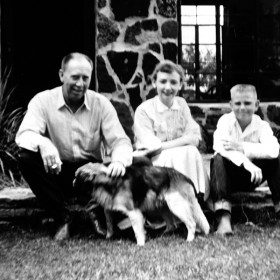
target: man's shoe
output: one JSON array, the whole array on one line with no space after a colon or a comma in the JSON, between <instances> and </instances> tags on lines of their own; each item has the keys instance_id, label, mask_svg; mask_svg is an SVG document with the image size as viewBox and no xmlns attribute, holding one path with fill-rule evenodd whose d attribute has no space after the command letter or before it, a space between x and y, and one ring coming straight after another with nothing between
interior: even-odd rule
<instances>
[{"instance_id":1,"label":"man's shoe","mask_svg":"<svg viewBox=\"0 0 280 280\"><path fill-rule=\"evenodd\" d=\"M106 236L107 232L101 225L99 221L94 214L89 212L88 215L89 213L89 218L93 229L97 235L104 237Z\"/></svg>"},{"instance_id":2,"label":"man's shoe","mask_svg":"<svg viewBox=\"0 0 280 280\"><path fill-rule=\"evenodd\" d=\"M57 232L54 237L55 240L58 241L63 241L69 238L70 236L69 232L69 228L70 224L68 223L66 223L59 227L59 228Z\"/></svg>"}]
</instances>

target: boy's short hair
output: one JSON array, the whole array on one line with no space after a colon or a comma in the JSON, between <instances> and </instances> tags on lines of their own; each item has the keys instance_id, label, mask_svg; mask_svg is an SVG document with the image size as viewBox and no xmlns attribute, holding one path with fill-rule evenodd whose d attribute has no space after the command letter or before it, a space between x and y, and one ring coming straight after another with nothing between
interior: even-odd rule
<instances>
[{"instance_id":1,"label":"boy's short hair","mask_svg":"<svg viewBox=\"0 0 280 280\"><path fill-rule=\"evenodd\" d=\"M234 86L230 89L231 97L232 98L234 94L234 93L239 92L239 93L248 92L248 91L252 92L255 98L257 99L257 92L255 86L254 86L250 84L238 84Z\"/></svg>"},{"instance_id":2,"label":"boy's short hair","mask_svg":"<svg viewBox=\"0 0 280 280\"><path fill-rule=\"evenodd\" d=\"M185 76L183 68L179 65L169 60L164 60L157 64L157 65L154 71L151 76L153 82L154 81L157 79L157 73L160 72L166 73L170 74L175 71L176 72L180 75L180 80L182 83L185 79Z\"/></svg>"}]
</instances>

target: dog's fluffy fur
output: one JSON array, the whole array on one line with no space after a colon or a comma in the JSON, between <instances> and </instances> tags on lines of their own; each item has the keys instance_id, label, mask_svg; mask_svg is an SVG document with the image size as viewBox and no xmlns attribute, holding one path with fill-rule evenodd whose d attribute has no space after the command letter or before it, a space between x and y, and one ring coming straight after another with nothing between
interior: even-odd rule
<instances>
[{"instance_id":1,"label":"dog's fluffy fur","mask_svg":"<svg viewBox=\"0 0 280 280\"><path fill-rule=\"evenodd\" d=\"M152 166L149 161L142 160L126 168L125 176L114 178L106 175L106 166L98 163L89 163L79 168L76 173L76 178L74 182L74 187L90 194L93 201L102 206L105 210L107 229L107 237L111 237L113 233L113 229L110 211L120 211L129 217L135 234L136 240L138 245L144 245L145 241L144 218L143 213L150 211L159 210L167 225L167 230L173 228L174 222L173 215L180 219L186 226L188 231L187 241L193 241L195 234L197 224L203 233L208 234L210 229L209 224L197 200L193 183L189 178L172 168Z\"/></svg>"}]
</instances>

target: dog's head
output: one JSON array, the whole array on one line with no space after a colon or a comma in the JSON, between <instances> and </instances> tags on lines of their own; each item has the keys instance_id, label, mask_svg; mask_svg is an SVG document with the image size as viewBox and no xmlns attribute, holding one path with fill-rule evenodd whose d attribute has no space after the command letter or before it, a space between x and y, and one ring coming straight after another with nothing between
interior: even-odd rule
<instances>
[{"instance_id":1,"label":"dog's head","mask_svg":"<svg viewBox=\"0 0 280 280\"><path fill-rule=\"evenodd\" d=\"M107 176L106 173L108 168L104 165L100 163L87 163L76 170L75 174L75 178L73 182L73 184L75 191L79 194L81 194L86 195L91 193L94 186L94 181L97 175L100 177L100 175L104 175L100 178L104 177L104 180Z\"/></svg>"},{"instance_id":2,"label":"dog's head","mask_svg":"<svg viewBox=\"0 0 280 280\"><path fill-rule=\"evenodd\" d=\"M88 163L78 168L75 174L75 179L73 183L74 188L75 192L79 195L90 195L94 192L99 188L102 188L110 193L114 190L114 186L116 186L119 179L118 177L112 177L107 175L107 168L104 164L98 163Z\"/></svg>"}]
</instances>

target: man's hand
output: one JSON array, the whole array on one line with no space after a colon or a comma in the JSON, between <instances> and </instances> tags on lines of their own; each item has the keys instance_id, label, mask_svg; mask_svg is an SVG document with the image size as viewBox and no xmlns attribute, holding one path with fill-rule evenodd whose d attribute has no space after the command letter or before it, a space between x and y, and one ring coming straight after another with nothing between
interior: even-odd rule
<instances>
[{"instance_id":1,"label":"man's hand","mask_svg":"<svg viewBox=\"0 0 280 280\"><path fill-rule=\"evenodd\" d=\"M115 177L119 176L123 176L125 173L125 167L123 163L116 161L115 162L111 162L108 167L106 174L109 176Z\"/></svg>"},{"instance_id":2,"label":"man's hand","mask_svg":"<svg viewBox=\"0 0 280 280\"><path fill-rule=\"evenodd\" d=\"M39 145L39 149L43 162L46 173L57 174L59 174L61 171L61 167L62 163L57 149L54 145L50 140L46 140L48 141L45 141Z\"/></svg>"},{"instance_id":3,"label":"man's hand","mask_svg":"<svg viewBox=\"0 0 280 280\"><path fill-rule=\"evenodd\" d=\"M241 142L237 142L226 140L222 140L222 142L223 146L226 151L238 151L244 153L244 151L243 146Z\"/></svg>"},{"instance_id":4,"label":"man's hand","mask_svg":"<svg viewBox=\"0 0 280 280\"><path fill-rule=\"evenodd\" d=\"M251 182L257 185L259 185L262 181L263 178L262 171L259 167L254 164L249 160L245 160L243 164L244 168L251 173Z\"/></svg>"}]
</instances>

